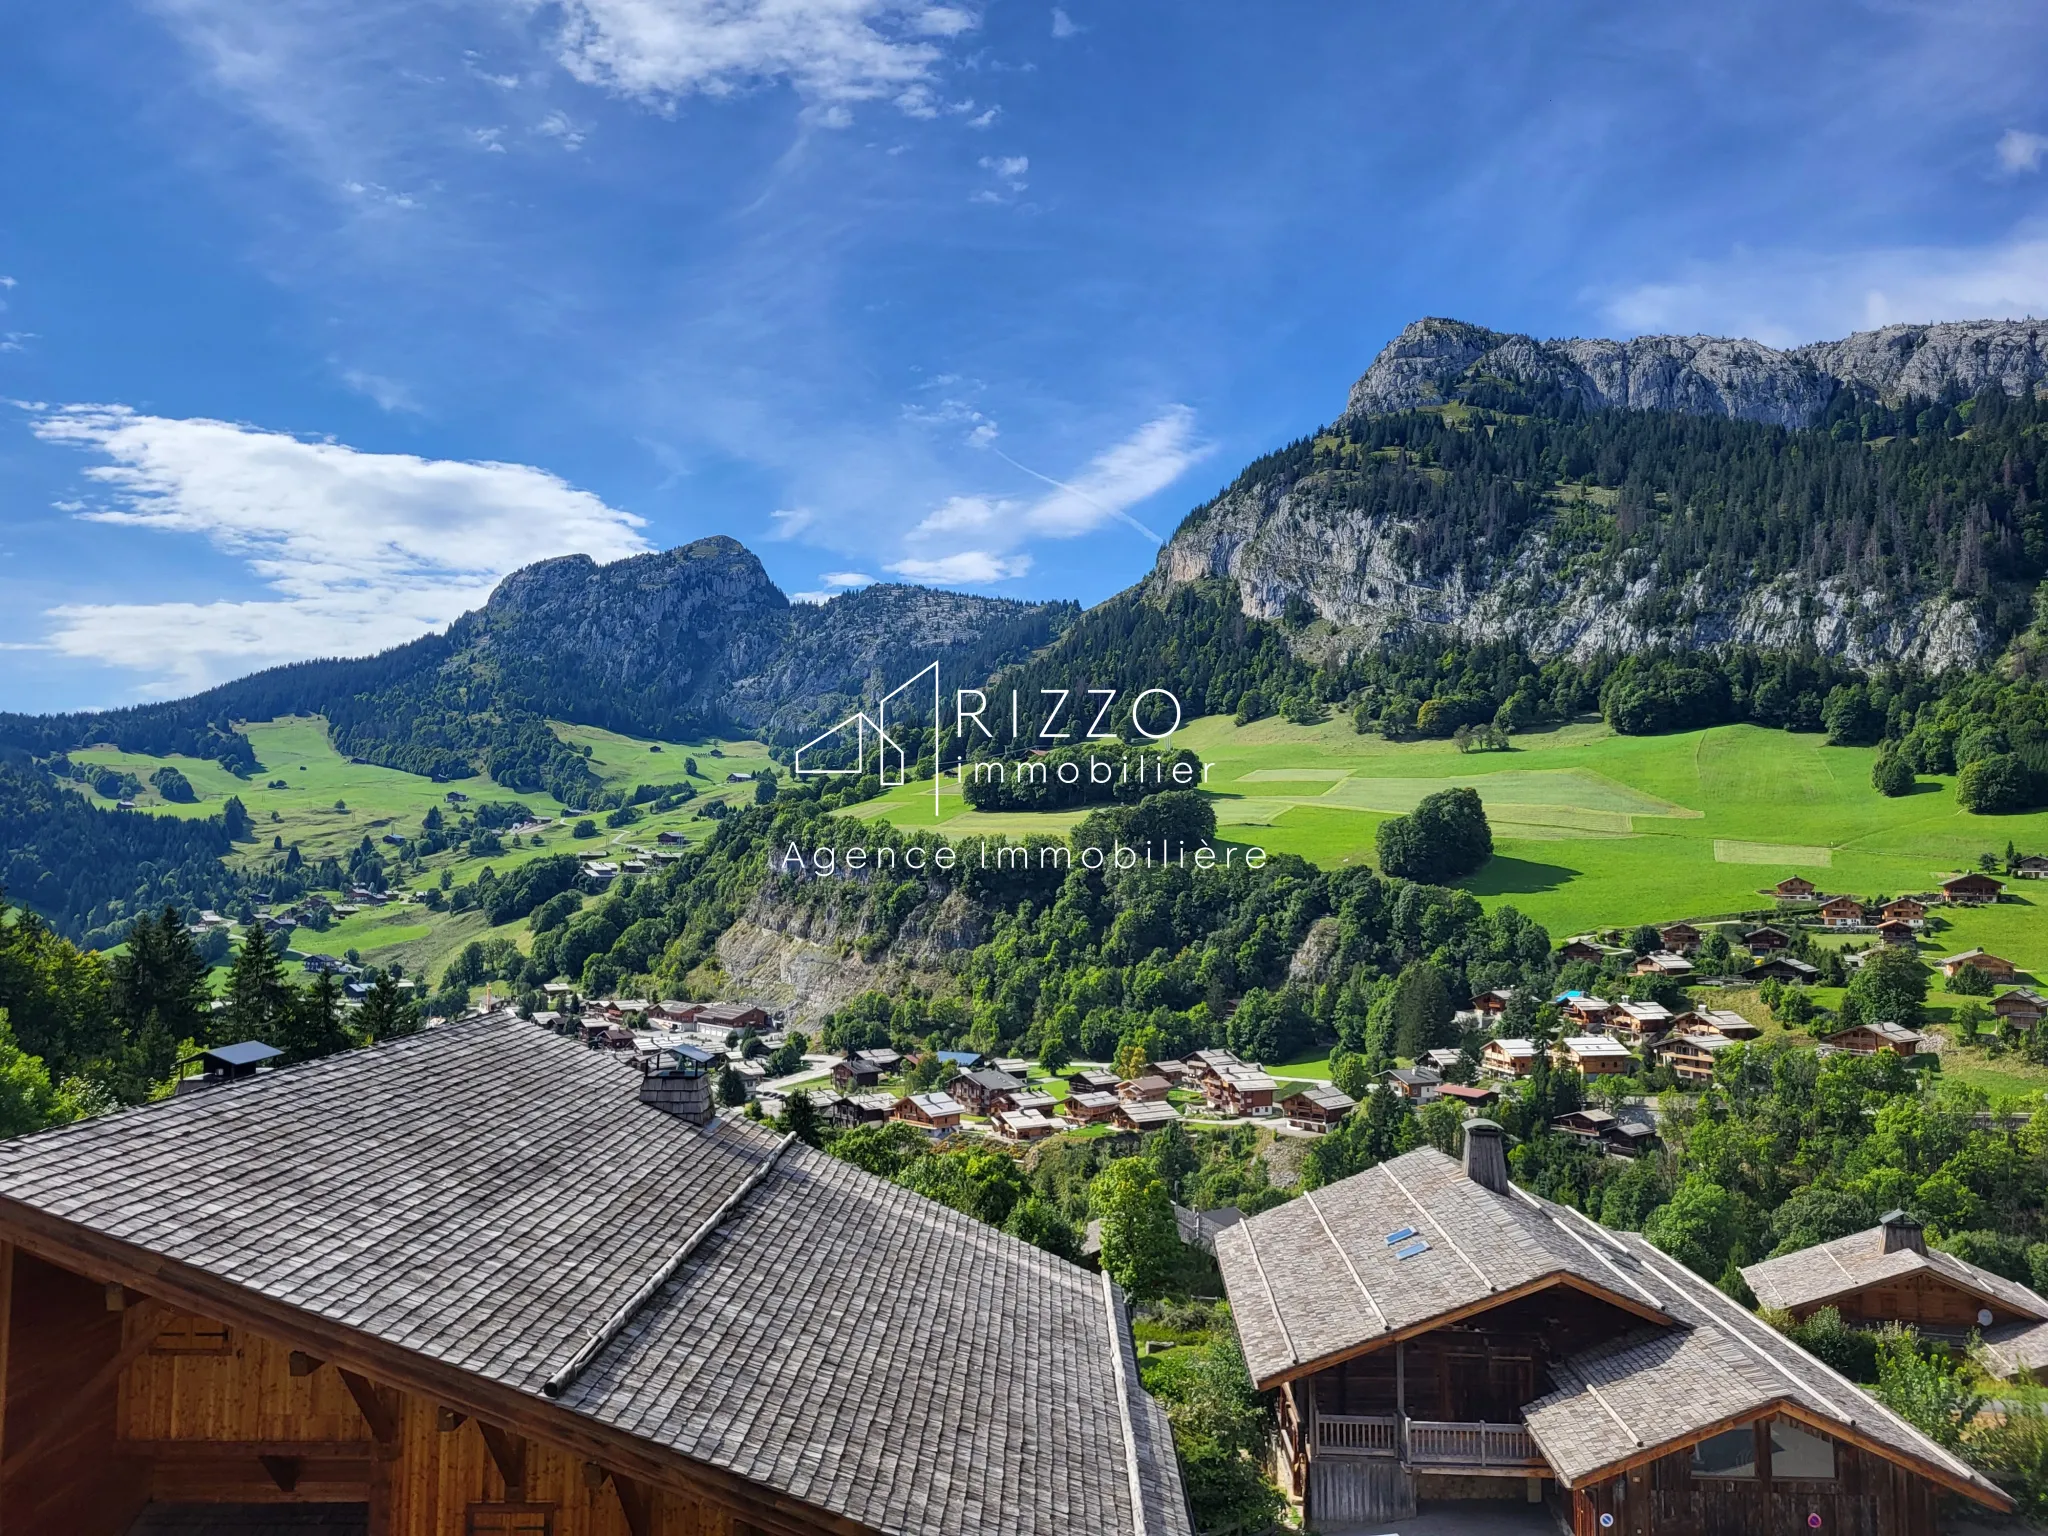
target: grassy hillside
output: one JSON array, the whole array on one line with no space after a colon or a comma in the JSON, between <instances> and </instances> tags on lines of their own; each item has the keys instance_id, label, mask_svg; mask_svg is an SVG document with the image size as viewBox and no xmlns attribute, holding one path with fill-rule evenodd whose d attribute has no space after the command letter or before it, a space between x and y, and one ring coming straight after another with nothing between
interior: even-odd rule
<instances>
[{"instance_id":1,"label":"grassy hillside","mask_svg":"<svg viewBox=\"0 0 2048 1536\"><path fill-rule=\"evenodd\" d=\"M2022 850L2048 850L2048 814L1977 817L1955 807L1952 780L1926 780L1914 795L1886 800L1870 784L1872 749L1827 747L1823 737L1740 725L1655 737L1621 736L1594 722L1516 735L1512 751L1461 755L1450 741L1390 742L1337 720L1306 728L1269 718L1240 728L1221 716L1194 721L1173 739L1204 759L1223 837L1331 865L1371 862L1375 828L1431 791L1467 783L1479 791L1493 827L1497 855L1466 885L1488 905L1509 901L1561 936L1590 928L1723 914L1769 905L1761 891L1786 874L1804 874L1828 890L1867 894L1922 890L2013 840ZM2048 966L2048 928L2030 882L2014 882L2015 901L1954 914L1940 952L1980 945L2020 962ZM1081 815L983 814L967 810L956 785L943 785L936 818L929 783L894 790L878 804L897 825L940 826L951 836L1064 828Z\"/></svg>"},{"instance_id":2,"label":"grassy hillside","mask_svg":"<svg viewBox=\"0 0 2048 1536\"><path fill-rule=\"evenodd\" d=\"M712 739L692 743L662 742L581 726L555 725L556 733L573 748L590 748L589 767L608 787L690 782L699 795L681 808L614 829L596 812L597 837L574 839L569 808L548 794L514 793L481 776L450 783L347 759L330 745L324 720L300 717L241 726L261 767L244 780L211 761L92 748L72 752L73 761L132 772L145 783L159 766L176 766L190 781L198 799L184 804L166 802L151 788L137 799L138 811L180 817L216 816L229 795L240 796L256 828L256 840L241 845L234 862L258 868L274 857L274 839L298 848L308 860L344 854L362 839L416 833L429 808L449 809L449 790L476 800L516 800L553 826L483 859L454 848L433 855L392 883L394 890L416 890L439 881L444 870L454 886L469 884L488 866L500 873L554 852L624 855L636 845L652 847L657 833L668 830L694 842L710 825L696 813L711 801L749 802L754 783L726 783L728 773L748 774L773 765L759 742ZM417 902L359 911L322 931L299 929L290 938L292 948L339 954L355 948L371 963L404 963L408 974L434 976L462 945L491 931L479 913L431 912ZM524 924L495 931L525 941ZM685 780L687 758L695 758L700 776Z\"/></svg>"}]
</instances>

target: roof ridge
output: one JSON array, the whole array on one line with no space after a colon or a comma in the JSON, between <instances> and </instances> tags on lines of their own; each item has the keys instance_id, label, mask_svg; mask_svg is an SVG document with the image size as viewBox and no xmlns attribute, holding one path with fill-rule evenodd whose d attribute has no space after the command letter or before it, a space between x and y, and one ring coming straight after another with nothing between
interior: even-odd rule
<instances>
[{"instance_id":1,"label":"roof ridge","mask_svg":"<svg viewBox=\"0 0 2048 1536\"><path fill-rule=\"evenodd\" d=\"M1110 1356L1133 1508L1134 1536L1147 1536L1144 1493L1131 1410L1124 1355L1128 1327L1120 1325L1117 1287L1106 1269L1101 1276L1105 1308L1110 1335Z\"/></svg>"},{"instance_id":2,"label":"roof ridge","mask_svg":"<svg viewBox=\"0 0 2048 1536\"><path fill-rule=\"evenodd\" d=\"M799 1139L793 1131L779 1140L762 1161L655 1271L651 1273L587 1339L576 1354L542 1384L545 1395L558 1398L625 1328L642 1307L668 1281L752 1191L764 1183L785 1151Z\"/></svg>"}]
</instances>

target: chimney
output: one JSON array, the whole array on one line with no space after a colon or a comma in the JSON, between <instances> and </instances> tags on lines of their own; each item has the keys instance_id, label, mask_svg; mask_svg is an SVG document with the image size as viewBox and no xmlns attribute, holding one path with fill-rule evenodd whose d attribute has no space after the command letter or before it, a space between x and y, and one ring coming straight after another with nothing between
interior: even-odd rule
<instances>
[{"instance_id":1,"label":"chimney","mask_svg":"<svg viewBox=\"0 0 2048 1536\"><path fill-rule=\"evenodd\" d=\"M1903 1210L1896 1209L1886 1213L1880 1218L1882 1237L1882 1252L1887 1253L1909 1250L1923 1254L1927 1252L1922 1223Z\"/></svg>"},{"instance_id":2,"label":"chimney","mask_svg":"<svg viewBox=\"0 0 2048 1536\"><path fill-rule=\"evenodd\" d=\"M685 1061L675 1066L648 1071L642 1078L639 1091L641 1101L700 1126L708 1125L714 1117L712 1085L708 1072L701 1064Z\"/></svg>"},{"instance_id":3,"label":"chimney","mask_svg":"<svg viewBox=\"0 0 2048 1536\"><path fill-rule=\"evenodd\" d=\"M1497 1123L1484 1119L1473 1119L1464 1122L1464 1170L1469 1179L1499 1194L1508 1195L1510 1187L1502 1129Z\"/></svg>"}]
</instances>

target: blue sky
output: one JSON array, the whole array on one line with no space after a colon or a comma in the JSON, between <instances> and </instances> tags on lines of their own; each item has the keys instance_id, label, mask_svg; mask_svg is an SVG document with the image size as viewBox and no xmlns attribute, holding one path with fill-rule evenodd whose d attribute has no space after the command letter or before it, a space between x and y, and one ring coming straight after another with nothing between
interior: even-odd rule
<instances>
[{"instance_id":1,"label":"blue sky","mask_svg":"<svg viewBox=\"0 0 2048 1536\"><path fill-rule=\"evenodd\" d=\"M367 652L446 622L522 562L579 549L606 559L717 532L742 538L793 595L888 578L1094 602L1141 576L1176 523L1253 457L1334 417L1351 382L1404 322L1437 313L1550 336L1696 329L1792 344L1891 321L2048 312L2048 14L2037 4L1246 4L990 0L75 0L11 10L0 40L0 520L0 708L54 709L166 696L294 656Z\"/></svg>"}]
</instances>

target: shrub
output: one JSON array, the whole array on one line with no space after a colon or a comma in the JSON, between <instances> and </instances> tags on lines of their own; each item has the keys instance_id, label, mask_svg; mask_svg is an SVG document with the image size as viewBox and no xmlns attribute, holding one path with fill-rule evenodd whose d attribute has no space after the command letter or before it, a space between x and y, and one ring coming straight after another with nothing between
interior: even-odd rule
<instances>
[{"instance_id":1,"label":"shrub","mask_svg":"<svg viewBox=\"0 0 2048 1536\"><path fill-rule=\"evenodd\" d=\"M584 818L577 821L572 828L572 838L586 839L595 837L599 835L599 830L595 821L590 818Z\"/></svg>"},{"instance_id":2,"label":"shrub","mask_svg":"<svg viewBox=\"0 0 2048 1536\"><path fill-rule=\"evenodd\" d=\"M1413 812L1382 823L1375 837L1382 873L1432 884L1443 884L1474 872L1491 856L1493 849L1490 827L1477 791L1462 786L1426 795Z\"/></svg>"},{"instance_id":3,"label":"shrub","mask_svg":"<svg viewBox=\"0 0 2048 1536\"><path fill-rule=\"evenodd\" d=\"M1892 751L1880 754L1873 764L1872 777L1873 785L1883 796L1895 798L1911 794L1918 785L1911 762L1904 752Z\"/></svg>"},{"instance_id":4,"label":"shrub","mask_svg":"<svg viewBox=\"0 0 2048 1536\"><path fill-rule=\"evenodd\" d=\"M1962 768L1957 779L1956 800L1961 809L1977 814L2004 814L2028 810L2035 800L2033 777L2021 759L2010 753L1998 753L1980 758Z\"/></svg>"}]
</instances>

